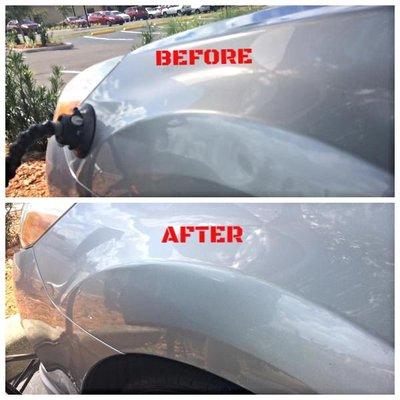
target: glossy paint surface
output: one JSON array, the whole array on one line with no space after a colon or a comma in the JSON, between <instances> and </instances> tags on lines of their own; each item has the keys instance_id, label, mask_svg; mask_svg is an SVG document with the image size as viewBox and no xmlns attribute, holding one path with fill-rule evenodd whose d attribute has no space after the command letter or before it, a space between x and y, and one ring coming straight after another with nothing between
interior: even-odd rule
<instances>
[{"instance_id":1,"label":"glossy paint surface","mask_svg":"<svg viewBox=\"0 0 400 400\"><path fill-rule=\"evenodd\" d=\"M280 7L212 24L158 41L128 54L91 94L86 101L94 106L98 117L95 141L90 155L85 160L78 159L67 149L61 150L51 141L48 152L48 162L55 174L48 179L54 194L68 195L71 188L68 175L79 181L77 187L83 195L92 194L103 196L347 196L391 196L393 192L393 81L393 7L322 7L299 10L295 7ZM155 49L178 49L239 48L252 48L254 64L234 65L156 67L155 62Z\"/></svg>"},{"instance_id":2,"label":"glossy paint surface","mask_svg":"<svg viewBox=\"0 0 400 400\"><path fill-rule=\"evenodd\" d=\"M17 281L19 301L28 335L32 335L47 370L51 367L67 371L79 390L85 375L85 369L109 353L142 353L163 356L203 368L255 392L266 393L392 393L394 360L393 313L393 207L389 204L282 204L200 204L80 204L75 206L30 249L20 253L17 260L21 276ZM244 243L201 244L191 237L186 244L160 243L166 227L172 225L241 225L244 230ZM31 299L41 293L54 307L44 310L30 306ZM55 355L68 353L68 360ZM72 354L70 348L85 350ZM92 342L104 349L100 353ZM36 277L39 270L43 283Z\"/></svg>"}]
</instances>

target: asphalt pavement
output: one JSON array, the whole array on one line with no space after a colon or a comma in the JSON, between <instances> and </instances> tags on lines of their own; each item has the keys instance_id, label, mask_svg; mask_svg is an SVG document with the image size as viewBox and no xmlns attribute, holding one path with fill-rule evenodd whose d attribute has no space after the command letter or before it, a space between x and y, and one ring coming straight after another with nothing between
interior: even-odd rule
<instances>
[{"instance_id":1,"label":"asphalt pavement","mask_svg":"<svg viewBox=\"0 0 400 400\"><path fill-rule=\"evenodd\" d=\"M131 51L134 46L140 46L142 40L141 29L131 31L121 31L95 36L87 35L67 40L73 44L73 48L68 50L56 50L24 54L25 59L33 71L37 80L41 84L48 85L48 79L51 74L52 65L57 65L62 67L63 73L63 81L66 83L74 77L78 73L96 63L118 56L123 55Z\"/></svg>"}]
</instances>

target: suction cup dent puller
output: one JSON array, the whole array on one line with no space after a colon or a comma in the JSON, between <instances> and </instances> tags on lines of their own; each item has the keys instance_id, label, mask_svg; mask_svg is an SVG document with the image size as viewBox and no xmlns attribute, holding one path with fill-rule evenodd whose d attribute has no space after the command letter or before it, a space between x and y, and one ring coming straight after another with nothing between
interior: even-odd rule
<instances>
[{"instance_id":1,"label":"suction cup dent puller","mask_svg":"<svg viewBox=\"0 0 400 400\"><path fill-rule=\"evenodd\" d=\"M90 104L86 104L79 108L74 108L72 115L62 115L59 117L55 127L55 139L60 146L65 146L67 145L70 150L73 150L77 157L82 158L86 157L90 149L94 136L96 124L96 117L94 109Z\"/></svg>"},{"instance_id":2,"label":"suction cup dent puller","mask_svg":"<svg viewBox=\"0 0 400 400\"><path fill-rule=\"evenodd\" d=\"M90 104L85 104L81 107L75 108L72 115L60 115L57 122L47 121L41 124L35 124L19 134L16 140L9 147L9 152L6 158L6 186L8 186L9 182L15 175L18 168L21 164L23 156L32 145L39 140L45 138L49 138L54 135L57 142L61 146L68 146L70 150L74 151L77 157L82 158L86 157L92 144L96 127L96 117L94 109Z\"/></svg>"}]
</instances>

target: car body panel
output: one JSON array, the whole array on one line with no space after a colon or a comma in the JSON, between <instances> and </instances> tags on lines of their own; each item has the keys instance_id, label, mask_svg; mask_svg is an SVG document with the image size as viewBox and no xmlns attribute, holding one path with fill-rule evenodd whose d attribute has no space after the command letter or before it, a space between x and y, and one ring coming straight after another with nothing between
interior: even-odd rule
<instances>
[{"instance_id":1,"label":"car body panel","mask_svg":"<svg viewBox=\"0 0 400 400\"><path fill-rule=\"evenodd\" d=\"M110 11L112 15L116 15L120 17L125 21L123 22L129 22L130 20L130 16L128 14L119 12L118 10L113 10L111 11Z\"/></svg>"},{"instance_id":2,"label":"car body panel","mask_svg":"<svg viewBox=\"0 0 400 400\"><path fill-rule=\"evenodd\" d=\"M393 142L394 138L393 77L393 7L279 7L208 25L152 43L128 54L85 100L96 109L97 127L91 153L84 159L79 159L67 149L57 149L52 139L49 150L56 160L65 157L71 173L90 194L103 196L393 196ZM156 67L155 62L155 49L243 48L252 48L254 63L239 65L205 65ZM59 191L67 191L62 182L49 179L49 185Z\"/></svg>"},{"instance_id":3,"label":"car body panel","mask_svg":"<svg viewBox=\"0 0 400 400\"><path fill-rule=\"evenodd\" d=\"M46 368L40 372L45 372L50 383L43 382L50 393L73 394L81 387L86 373L101 359L120 354L121 353L88 334L66 317L54 304L49 297L36 264L33 249L27 249L15 255L16 264L23 268L16 267L14 272L15 286L15 292L22 324L25 334L42 363Z\"/></svg>"},{"instance_id":4,"label":"car body panel","mask_svg":"<svg viewBox=\"0 0 400 400\"><path fill-rule=\"evenodd\" d=\"M103 25L110 24L120 24L124 23L124 22L123 18L117 15L114 15L106 11L98 11L100 12L95 12L89 15L88 17L88 21L93 24L99 24Z\"/></svg>"},{"instance_id":5,"label":"car body panel","mask_svg":"<svg viewBox=\"0 0 400 400\"><path fill-rule=\"evenodd\" d=\"M138 6L139 7L129 7L123 11L130 16L131 20L135 20L146 19L148 18L148 14L145 8L146 7L142 7Z\"/></svg>"},{"instance_id":6,"label":"car body panel","mask_svg":"<svg viewBox=\"0 0 400 400\"><path fill-rule=\"evenodd\" d=\"M143 353L167 357L202 368L255 392L266 393L393 393L394 338L393 329L393 206L389 204L237 204L102 204L75 204L29 251L23 250L17 260L20 272L27 271L26 279L16 285L28 298L33 285L21 256L26 252L33 256L47 293L58 313L102 345L118 353ZM199 225L241 225L245 231L244 243L199 243L193 238L186 243L160 243L166 226ZM81 361L72 359L70 365L61 367L68 370L75 382L82 382L85 373L70 366ZM42 317L33 318L25 313L26 318L33 327ZM43 338L50 334L43 329Z\"/></svg>"}]
</instances>

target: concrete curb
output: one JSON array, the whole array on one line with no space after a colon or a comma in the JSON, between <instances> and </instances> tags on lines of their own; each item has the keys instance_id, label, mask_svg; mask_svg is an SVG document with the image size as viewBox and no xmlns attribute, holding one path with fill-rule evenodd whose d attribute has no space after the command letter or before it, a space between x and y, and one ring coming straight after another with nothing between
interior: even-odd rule
<instances>
[{"instance_id":1,"label":"concrete curb","mask_svg":"<svg viewBox=\"0 0 400 400\"><path fill-rule=\"evenodd\" d=\"M109 33L115 32L117 30L114 28L104 28L106 29L102 29L95 31L91 32L90 35L93 36Z\"/></svg>"},{"instance_id":2,"label":"concrete curb","mask_svg":"<svg viewBox=\"0 0 400 400\"><path fill-rule=\"evenodd\" d=\"M141 27L139 26L134 25L136 26L131 26L125 27L121 30L124 31L126 31L135 30Z\"/></svg>"},{"instance_id":3,"label":"concrete curb","mask_svg":"<svg viewBox=\"0 0 400 400\"><path fill-rule=\"evenodd\" d=\"M71 43L65 43L65 44L54 46L25 49L15 49L13 50L19 52L24 53L32 53L48 51L59 50L65 50L73 48L73 44Z\"/></svg>"}]
</instances>

